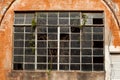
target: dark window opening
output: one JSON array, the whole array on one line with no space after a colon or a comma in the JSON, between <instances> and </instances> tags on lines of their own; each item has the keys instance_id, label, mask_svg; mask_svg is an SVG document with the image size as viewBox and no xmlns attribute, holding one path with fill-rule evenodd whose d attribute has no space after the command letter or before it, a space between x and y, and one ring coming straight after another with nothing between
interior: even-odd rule
<instances>
[{"instance_id":1,"label":"dark window opening","mask_svg":"<svg viewBox=\"0 0 120 80\"><path fill-rule=\"evenodd\" d=\"M103 48L103 41L94 41L93 44L93 48Z\"/></svg>"},{"instance_id":2,"label":"dark window opening","mask_svg":"<svg viewBox=\"0 0 120 80\"><path fill-rule=\"evenodd\" d=\"M93 63L104 63L104 58L102 57L93 57Z\"/></svg>"},{"instance_id":3,"label":"dark window opening","mask_svg":"<svg viewBox=\"0 0 120 80\"><path fill-rule=\"evenodd\" d=\"M23 64L21 63L14 63L14 70L23 70Z\"/></svg>"},{"instance_id":4,"label":"dark window opening","mask_svg":"<svg viewBox=\"0 0 120 80\"><path fill-rule=\"evenodd\" d=\"M93 24L103 24L103 19L101 18L93 18Z\"/></svg>"}]
</instances>

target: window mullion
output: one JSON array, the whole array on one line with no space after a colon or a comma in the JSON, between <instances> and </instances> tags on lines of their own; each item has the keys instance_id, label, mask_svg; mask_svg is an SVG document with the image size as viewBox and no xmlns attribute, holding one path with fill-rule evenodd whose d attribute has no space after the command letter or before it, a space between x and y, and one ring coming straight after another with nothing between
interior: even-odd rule
<instances>
[{"instance_id":1,"label":"window mullion","mask_svg":"<svg viewBox=\"0 0 120 80\"><path fill-rule=\"evenodd\" d=\"M60 27L58 27L58 53L57 58L58 56L57 60L58 58L57 67L58 69L56 70L60 70L60 62L59 64L60 60Z\"/></svg>"}]
</instances>

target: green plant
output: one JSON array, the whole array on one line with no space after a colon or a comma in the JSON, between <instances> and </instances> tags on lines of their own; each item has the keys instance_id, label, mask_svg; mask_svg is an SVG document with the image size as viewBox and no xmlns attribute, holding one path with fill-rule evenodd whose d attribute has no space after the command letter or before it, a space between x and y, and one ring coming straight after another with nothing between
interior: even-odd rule
<instances>
[{"instance_id":1,"label":"green plant","mask_svg":"<svg viewBox=\"0 0 120 80\"><path fill-rule=\"evenodd\" d=\"M86 25L87 19L88 18L87 15L83 14L82 15L82 20L83 18L82 23L80 26L80 30L81 29Z\"/></svg>"}]
</instances>

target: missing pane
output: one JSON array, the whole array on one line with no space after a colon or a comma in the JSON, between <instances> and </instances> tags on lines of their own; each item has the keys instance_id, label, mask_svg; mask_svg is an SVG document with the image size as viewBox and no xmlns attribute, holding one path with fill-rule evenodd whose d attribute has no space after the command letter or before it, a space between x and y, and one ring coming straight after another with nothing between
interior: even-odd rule
<instances>
[{"instance_id":1,"label":"missing pane","mask_svg":"<svg viewBox=\"0 0 120 80\"><path fill-rule=\"evenodd\" d=\"M93 24L103 24L103 19L101 18L93 18Z\"/></svg>"},{"instance_id":2,"label":"missing pane","mask_svg":"<svg viewBox=\"0 0 120 80\"><path fill-rule=\"evenodd\" d=\"M102 57L93 57L93 63L104 63L104 58Z\"/></svg>"},{"instance_id":3,"label":"missing pane","mask_svg":"<svg viewBox=\"0 0 120 80\"><path fill-rule=\"evenodd\" d=\"M14 70L23 70L23 64L21 63L14 63Z\"/></svg>"},{"instance_id":4,"label":"missing pane","mask_svg":"<svg viewBox=\"0 0 120 80\"><path fill-rule=\"evenodd\" d=\"M69 34L60 34L60 40L69 40Z\"/></svg>"},{"instance_id":5,"label":"missing pane","mask_svg":"<svg viewBox=\"0 0 120 80\"><path fill-rule=\"evenodd\" d=\"M103 41L93 41L93 48L103 48Z\"/></svg>"}]
</instances>

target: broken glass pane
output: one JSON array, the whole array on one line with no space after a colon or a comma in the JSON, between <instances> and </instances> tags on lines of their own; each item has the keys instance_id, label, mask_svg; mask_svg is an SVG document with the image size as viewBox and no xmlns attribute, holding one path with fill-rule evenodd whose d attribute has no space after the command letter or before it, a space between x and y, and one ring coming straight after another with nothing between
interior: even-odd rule
<instances>
[{"instance_id":1,"label":"broken glass pane","mask_svg":"<svg viewBox=\"0 0 120 80\"><path fill-rule=\"evenodd\" d=\"M93 48L103 48L103 41L93 41Z\"/></svg>"},{"instance_id":2,"label":"broken glass pane","mask_svg":"<svg viewBox=\"0 0 120 80\"><path fill-rule=\"evenodd\" d=\"M60 40L69 40L69 34L60 34Z\"/></svg>"},{"instance_id":3,"label":"broken glass pane","mask_svg":"<svg viewBox=\"0 0 120 80\"><path fill-rule=\"evenodd\" d=\"M38 33L37 35L37 39L40 40L47 40L47 34L40 34Z\"/></svg>"},{"instance_id":4,"label":"broken glass pane","mask_svg":"<svg viewBox=\"0 0 120 80\"><path fill-rule=\"evenodd\" d=\"M21 63L14 63L14 70L23 70L23 64Z\"/></svg>"},{"instance_id":5,"label":"broken glass pane","mask_svg":"<svg viewBox=\"0 0 120 80\"><path fill-rule=\"evenodd\" d=\"M103 19L101 18L93 18L93 24L103 24Z\"/></svg>"},{"instance_id":6,"label":"broken glass pane","mask_svg":"<svg viewBox=\"0 0 120 80\"><path fill-rule=\"evenodd\" d=\"M104 58L102 57L93 57L93 63L103 63L104 62Z\"/></svg>"},{"instance_id":7,"label":"broken glass pane","mask_svg":"<svg viewBox=\"0 0 120 80\"><path fill-rule=\"evenodd\" d=\"M69 63L69 57L61 56L60 57L60 63Z\"/></svg>"},{"instance_id":8,"label":"broken glass pane","mask_svg":"<svg viewBox=\"0 0 120 80\"><path fill-rule=\"evenodd\" d=\"M74 33L80 33L80 28L78 27L71 27L71 32Z\"/></svg>"}]
</instances>

